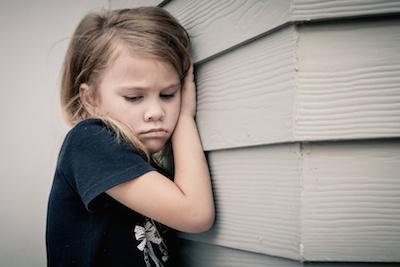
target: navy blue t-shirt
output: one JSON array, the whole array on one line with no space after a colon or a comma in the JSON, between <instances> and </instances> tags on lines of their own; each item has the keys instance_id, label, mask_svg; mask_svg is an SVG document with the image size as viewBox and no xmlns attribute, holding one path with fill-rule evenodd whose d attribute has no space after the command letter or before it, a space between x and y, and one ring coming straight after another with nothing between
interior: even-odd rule
<instances>
[{"instance_id":1,"label":"navy blue t-shirt","mask_svg":"<svg viewBox=\"0 0 400 267\"><path fill-rule=\"evenodd\" d=\"M117 185L138 177L155 169L142 159L138 151L124 142L117 142L114 133L107 129L103 122L97 119L89 119L80 123L69 132L65 139L60 152L52 188L49 199L47 221L46 238L48 266L166 266L168 255L164 237L166 228L159 224L127 208L107 195L105 191Z\"/></svg>"}]
</instances>

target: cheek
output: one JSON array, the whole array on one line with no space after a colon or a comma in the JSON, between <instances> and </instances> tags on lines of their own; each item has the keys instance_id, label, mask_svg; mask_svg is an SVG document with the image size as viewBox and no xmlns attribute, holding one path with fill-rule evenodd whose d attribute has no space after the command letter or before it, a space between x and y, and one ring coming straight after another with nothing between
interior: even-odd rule
<instances>
[{"instance_id":1,"label":"cheek","mask_svg":"<svg viewBox=\"0 0 400 267\"><path fill-rule=\"evenodd\" d=\"M115 112L115 108L112 101L110 101L110 97L107 93L103 92L101 92L98 97L98 111L100 114L98 115L110 115Z\"/></svg>"},{"instance_id":2,"label":"cheek","mask_svg":"<svg viewBox=\"0 0 400 267\"><path fill-rule=\"evenodd\" d=\"M140 112L137 111L137 109L133 109L131 104L123 99L123 98L116 97L111 95L107 98L103 98L100 107L99 105L99 110L102 116L103 115L110 116L124 123L131 124L133 120L136 124L137 117Z\"/></svg>"},{"instance_id":3,"label":"cheek","mask_svg":"<svg viewBox=\"0 0 400 267\"><path fill-rule=\"evenodd\" d=\"M177 120L180 114L181 105L180 103L180 99L179 99L172 108L172 112L171 113L175 114L173 115L176 120Z\"/></svg>"}]
</instances>

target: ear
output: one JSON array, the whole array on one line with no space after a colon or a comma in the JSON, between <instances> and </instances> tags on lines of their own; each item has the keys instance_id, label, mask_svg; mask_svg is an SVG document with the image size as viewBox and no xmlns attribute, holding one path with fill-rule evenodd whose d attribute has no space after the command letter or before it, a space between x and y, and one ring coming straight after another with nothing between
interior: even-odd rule
<instances>
[{"instance_id":1,"label":"ear","mask_svg":"<svg viewBox=\"0 0 400 267\"><path fill-rule=\"evenodd\" d=\"M80 99L85 108L90 115L92 116L96 114L97 104L97 99L95 93L94 88L89 85L85 83L84 83L80 85L79 92Z\"/></svg>"}]
</instances>

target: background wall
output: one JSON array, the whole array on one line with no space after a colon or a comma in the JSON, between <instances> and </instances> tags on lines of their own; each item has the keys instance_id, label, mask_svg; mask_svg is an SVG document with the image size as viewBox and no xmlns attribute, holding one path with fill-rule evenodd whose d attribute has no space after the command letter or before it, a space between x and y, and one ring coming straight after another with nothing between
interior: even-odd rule
<instances>
[{"instance_id":1,"label":"background wall","mask_svg":"<svg viewBox=\"0 0 400 267\"><path fill-rule=\"evenodd\" d=\"M58 94L58 75L69 37L80 19L89 10L108 6L108 1L104 0L67 1L59 0L16 0L14 1L0 1L0 119L1 124L0 141L0 266L46 266L45 245L45 226L47 201L59 148L64 134L67 129L59 115Z\"/></svg>"}]
</instances>

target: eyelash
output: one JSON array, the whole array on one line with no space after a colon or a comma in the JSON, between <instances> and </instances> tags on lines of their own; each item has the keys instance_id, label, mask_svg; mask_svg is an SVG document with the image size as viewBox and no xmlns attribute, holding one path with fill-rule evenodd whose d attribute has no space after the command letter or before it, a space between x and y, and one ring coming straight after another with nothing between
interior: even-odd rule
<instances>
[{"instance_id":1,"label":"eyelash","mask_svg":"<svg viewBox=\"0 0 400 267\"><path fill-rule=\"evenodd\" d=\"M140 100L144 97L142 96L126 96L124 97L127 101L131 102L135 102ZM175 93L171 94L160 94L160 97L166 100L168 100L174 97L175 95Z\"/></svg>"},{"instance_id":2,"label":"eyelash","mask_svg":"<svg viewBox=\"0 0 400 267\"><path fill-rule=\"evenodd\" d=\"M160 94L160 97L164 99L170 99L174 97L176 95L174 94Z\"/></svg>"},{"instance_id":3,"label":"eyelash","mask_svg":"<svg viewBox=\"0 0 400 267\"><path fill-rule=\"evenodd\" d=\"M131 96L127 96L123 97L128 101L131 102L135 102L141 99L143 97L139 96L135 96L129 97Z\"/></svg>"}]
</instances>

